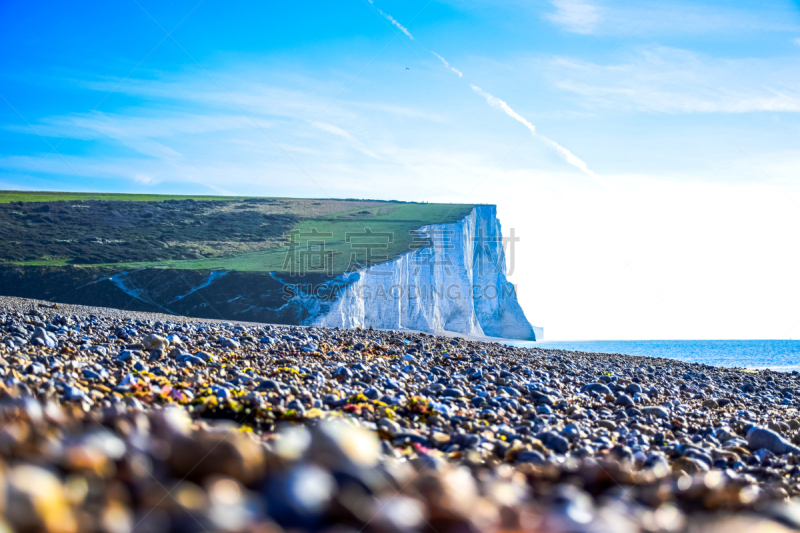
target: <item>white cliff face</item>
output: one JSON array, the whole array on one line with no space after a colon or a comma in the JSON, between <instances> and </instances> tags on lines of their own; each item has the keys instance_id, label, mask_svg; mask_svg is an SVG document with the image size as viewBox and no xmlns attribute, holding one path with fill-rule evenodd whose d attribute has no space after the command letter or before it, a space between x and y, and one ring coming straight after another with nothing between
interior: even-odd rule
<instances>
[{"instance_id":1,"label":"white cliff face","mask_svg":"<svg viewBox=\"0 0 800 533\"><path fill-rule=\"evenodd\" d=\"M495 206L476 206L468 216L455 223L425 226L417 232L432 245L411 250L390 261L349 274L349 282L324 313L316 316L312 321L315 326L372 327L379 329L408 329L432 332L442 330L471 335L484 335L514 339L541 340L543 331L530 325L517 301L514 286L506 280L506 263L500 225L497 219Z\"/></svg>"}]
</instances>

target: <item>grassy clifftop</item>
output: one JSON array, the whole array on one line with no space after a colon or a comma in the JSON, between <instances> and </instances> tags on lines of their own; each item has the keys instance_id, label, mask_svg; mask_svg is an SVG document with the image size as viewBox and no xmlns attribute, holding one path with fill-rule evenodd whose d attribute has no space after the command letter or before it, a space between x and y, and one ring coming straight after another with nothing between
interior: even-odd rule
<instances>
[{"instance_id":1,"label":"grassy clifftop","mask_svg":"<svg viewBox=\"0 0 800 533\"><path fill-rule=\"evenodd\" d=\"M203 196L19 192L0 192L0 264L111 266L126 268L143 268L147 267L282 272L293 270L342 272L355 263L378 262L397 256L416 244L414 231L422 226L456 221L469 213L474 204L429 204L360 200L307 199Z\"/></svg>"},{"instance_id":2,"label":"grassy clifftop","mask_svg":"<svg viewBox=\"0 0 800 533\"><path fill-rule=\"evenodd\" d=\"M47 191L0 191L0 204L18 202L80 201L104 200L115 201L152 201L161 202L169 200L181 200L192 199L198 201L225 200L243 200L252 197L238 196L188 195L133 194L129 193L91 193Z\"/></svg>"}]
</instances>

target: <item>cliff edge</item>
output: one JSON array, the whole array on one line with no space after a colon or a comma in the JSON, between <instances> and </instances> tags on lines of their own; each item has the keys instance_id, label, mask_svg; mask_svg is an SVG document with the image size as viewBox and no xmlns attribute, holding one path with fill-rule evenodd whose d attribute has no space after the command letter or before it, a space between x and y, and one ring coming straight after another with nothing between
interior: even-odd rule
<instances>
[{"instance_id":1,"label":"cliff edge","mask_svg":"<svg viewBox=\"0 0 800 533\"><path fill-rule=\"evenodd\" d=\"M515 286L506 280L507 265L500 223L497 218L495 205L475 206L469 214L457 222L425 226L418 230L418 247L391 260L347 275L347 284L335 301L310 323L317 326L370 327L385 329L407 329L423 331L449 331L464 334L528 340L542 340L544 330L531 326L517 300Z\"/></svg>"}]
</instances>

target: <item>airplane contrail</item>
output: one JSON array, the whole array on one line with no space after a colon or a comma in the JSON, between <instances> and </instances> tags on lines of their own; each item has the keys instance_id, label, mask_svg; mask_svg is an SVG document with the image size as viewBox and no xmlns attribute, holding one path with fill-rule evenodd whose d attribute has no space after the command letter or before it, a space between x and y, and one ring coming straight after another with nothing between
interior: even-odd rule
<instances>
[{"instance_id":1,"label":"airplane contrail","mask_svg":"<svg viewBox=\"0 0 800 533\"><path fill-rule=\"evenodd\" d=\"M535 126L523 117L517 113L504 101L482 90L481 88L471 84L471 88L477 93L485 98L491 107L502 110L508 115L524 125L533 133L535 133Z\"/></svg>"},{"instance_id":2,"label":"airplane contrail","mask_svg":"<svg viewBox=\"0 0 800 533\"><path fill-rule=\"evenodd\" d=\"M585 162L575 155L569 150L556 142L536 132L535 126L515 111L504 101L496 97L474 85L470 84L472 90L484 97L489 105L504 112L509 116L521 123L529 129L532 135L538 138L553 150L568 163L574 166L600 183L601 185L607 186L603 179L589 168ZM380 9L376 7L377 11L384 17L397 27L412 40L414 39L409 31L391 16ZM459 78L463 77L463 73L454 67L438 53L431 51L431 53L441 60L445 67L449 69L459 76ZM372 5L374 5L374 0L367 0Z\"/></svg>"},{"instance_id":3,"label":"airplane contrail","mask_svg":"<svg viewBox=\"0 0 800 533\"><path fill-rule=\"evenodd\" d=\"M395 19L389 14L384 12L380 8L376 8L379 13L399 29L412 40L414 39L411 33Z\"/></svg>"},{"instance_id":4,"label":"airplane contrail","mask_svg":"<svg viewBox=\"0 0 800 533\"><path fill-rule=\"evenodd\" d=\"M441 60L445 66L447 68L448 68L455 73L460 77L463 77L463 73L454 67L450 66L450 64L441 56L435 52L431 51L431 53Z\"/></svg>"},{"instance_id":5,"label":"airplane contrail","mask_svg":"<svg viewBox=\"0 0 800 533\"><path fill-rule=\"evenodd\" d=\"M471 88L478 94L484 97L491 107L501 110L514 119L521 123L529 129L531 133L551 148L568 163L576 167L605 186L603 179L590 169L584 161L579 158L566 148L554 141L537 132L534 125L515 111L504 101L496 97L476 86L471 84Z\"/></svg>"}]
</instances>

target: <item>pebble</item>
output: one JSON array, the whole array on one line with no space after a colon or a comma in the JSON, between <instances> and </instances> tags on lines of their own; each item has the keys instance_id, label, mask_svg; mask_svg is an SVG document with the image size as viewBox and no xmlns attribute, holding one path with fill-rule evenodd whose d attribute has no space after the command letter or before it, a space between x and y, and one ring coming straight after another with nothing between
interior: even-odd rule
<instances>
[{"instance_id":1,"label":"pebble","mask_svg":"<svg viewBox=\"0 0 800 533\"><path fill-rule=\"evenodd\" d=\"M615 401L615 405L623 407L630 407L635 404L634 400L626 394L620 394Z\"/></svg>"},{"instance_id":2,"label":"pebble","mask_svg":"<svg viewBox=\"0 0 800 533\"><path fill-rule=\"evenodd\" d=\"M657 406L645 407L641 410L644 415L647 415L662 419L668 419L670 415L668 410L662 407Z\"/></svg>"},{"instance_id":3,"label":"pebble","mask_svg":"<svg viewBox=\"0 0 800 533\"><path fill-rule=\"evenodd\" d=\"M591 383L585 387L587 392L600 394L605 395L611 395L612 393L611 389L605 385L601 383Z\"/></svg>"},{"instance_id":4,"label":"pebble","mask_svg":"<svg viewBox=\"0 0 800 533\"><path fill-rule=\"evenodd\" d=\"M748 445L752 450L756 450L765 449L773 453L780 455L790 453L800 455L800 449L788 442L781 436L773 430L756 426L754 426L747 431L746 437Z\"/></svg>"},{"instance_id":5,"label":"pebble","mask_svg":"<svg viewBox=\"0 0 800 533\"><path fill-rule=\"evenodd\" d=\"M0 299L0 426L0 527L16 531L153 530L198 531L331 531L343 528L358 531L593 531L622 529L636 531L725 530L800 527L800 410L797 374L729 369L662 359L524 348L408 332L225 323L96 309L89 313L22 307L18 300Z\"/></svg>"}]
</instances>

